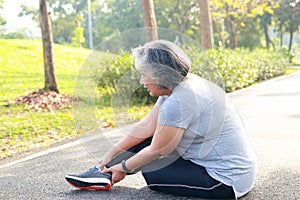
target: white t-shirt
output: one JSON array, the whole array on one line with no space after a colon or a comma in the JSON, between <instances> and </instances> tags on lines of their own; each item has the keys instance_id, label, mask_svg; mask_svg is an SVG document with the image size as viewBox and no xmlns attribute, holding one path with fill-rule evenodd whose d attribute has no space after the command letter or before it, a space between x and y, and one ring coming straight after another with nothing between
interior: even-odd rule
<instances>
[{"instance_id":1,"label":"white t-shirt","mask_svg":"<svg viewBox=\"0 0 300 200\"><path fill-rule=\"evenodd\" d=\"M206 168L207 172L215 179L225 184L233 187L236 197L240 197L247 193L253 186L255 180L257 169L257 162L256 153L252 144L248 136L243 122L237 110L230 100L226 93L218 86L194 74L189 74L187 79L180 83L174 90L170 96L163 96L159 97L157 102L160 106L158 123L161 124L183 128L185 129L184 135L176 149L182 157Z\"/></svg>"}]
</instances>

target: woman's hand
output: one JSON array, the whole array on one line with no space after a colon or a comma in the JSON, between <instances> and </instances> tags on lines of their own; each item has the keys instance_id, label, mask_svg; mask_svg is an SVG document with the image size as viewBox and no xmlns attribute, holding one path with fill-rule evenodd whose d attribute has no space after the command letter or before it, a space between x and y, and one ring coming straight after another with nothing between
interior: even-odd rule
<instances>
[{"instance_id":1,"label":"woman's hand","mask_svg":"<svg viewBox=\"0 0 300 200\"><path fill-rule=\"evenodd\" d=\"M102 159L99 163L99 171L103 171L104 167L110 162L112 162L110 161L114 158L110 156L108 152Z\"/></svg>"},{"instance_id":2,"label":"woman's hand","mask_svg":"<svg viewBox=\"0 0 300 200\"><path fill-rule=\"evenodd\" d=\"M109 163L121 152L120 149L115 146L113 146L103 157L101 161L100 161L98 165L99 165L99 171L103 171L104 170L106 165Z\"/></svg>"},{"instance_id":3,"label":"woman's hand","mask_svg":"<svg viewBox=\"0 0 300 200\"><path fill-rule=\"evenodd\" d=\"M118 165L115 165L109 168L102 171L102 172L106 173L107 172L111 172L112 174L112 185L113 185L118 182L124 179L126 175L126 173L122 168L121 164L116 164Z\"/></svg>"}]
</instances>

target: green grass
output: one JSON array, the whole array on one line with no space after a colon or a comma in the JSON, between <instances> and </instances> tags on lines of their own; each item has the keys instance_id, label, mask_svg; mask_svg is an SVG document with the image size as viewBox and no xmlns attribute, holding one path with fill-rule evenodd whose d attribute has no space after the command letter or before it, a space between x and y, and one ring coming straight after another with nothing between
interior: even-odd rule
<instances>
[{"instance_id":1,"label":"green grass","mask_svg":"<svg viewBox=\"0 0 300 200\"><path fill-rule=\"evenodd\" d=\"M53 143L62 138L67 138L75 135L74 124L72 109L68 108L51 112L33 112L22 106L12 106L6 107L4 102L44 87L43 59L42 41L20 40L6 40L0 39L0 61L1 65L0 70L0 137L1 157L7 156L33 148L42 146L46 146ZM56 71L60 92L70 94L73 92L76 74L82 63L90 52L89 50L72 48L60 45L54 45L55 63Z\"/></svg>"},{"instance_id":2,"label":"green grass","mask_svg":"<svg viewBox=\"0 0 300 200\"><path fill-rule=\"evenodd\" d=\"M23 95L30 92L43 88L44 82L42 42L29 40L8 40L0 39L0 134L0 159L21 152L35 148L47 146L63 139L74 138L81 131L75 130L75 124L72 107L50 112L34 112L21 105L17 105L5 106L7 101ZM58 86L61 93L72 95L77 74L78 71L85 60L90 53L89 49L77 48L60 45L54 45L54 57ZM99 104L95 110L99 125L108 126L112 126L116 123L113 120L112 110L106 101L105 106ZM132 106L129 111L132 120L139 120L151 107Z\"/></svg>"},{"instance_id":3,"label":"green grass","mask_svg":"<svg viewBox=\"0 0 300 200\"><path fill-rule=\"evenodd\" d=\"M13 98L43 87L44 85L42 41L20 40L6 40L0 39L0 64L1 62L0 75L1 78L0 83L1 88L0 95L0 103L7 99ZM63 46L61 45L54 45L54 59L59 88L61 92L72 94L74 87L74 81L78 70L87 56L89 55L90 51L86 49L81 49Z\"/></svg>"},{"instance_id":4,"label":"green grass","mask_svg":"<svg viewBox=\"0 0 300 200\"><path fill-rule=\"evenodd\" d=\"M300 60L296 60L298 61L294 61L291 65L292 66L300 66Z\"/></svg>"},{"instance_id":5,"label":"green grass","mask_svg":"<svg viewBox=\"0 0 300 200\"><path fill-rule=\"evenodd\" d=\"M295 72L299 70L298 68L287 68L287 69L284 74L285 75L287 75Z\"/></svg>"}]
</instances>

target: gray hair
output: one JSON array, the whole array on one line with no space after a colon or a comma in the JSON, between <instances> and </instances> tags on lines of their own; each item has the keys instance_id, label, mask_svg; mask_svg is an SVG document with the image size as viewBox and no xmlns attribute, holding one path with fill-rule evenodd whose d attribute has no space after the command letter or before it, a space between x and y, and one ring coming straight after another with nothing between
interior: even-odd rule
<instances>
[{"instance_id":1,"label":"gray hair","mask_svg":"<svg viewBox=\"0 0 300 200\"><path fill-rule=\"evenodd\" d=\"M173 43L165 40L157 40L147 43L142 47L133 49L133 55L136 60L136 67L139 72L150 72L153 77L152 78L156 79L162 88L166 88L172 90L179 84L188 73L191 67L191 62L188 57L183 51L180 47Z\"/></svg>"}]
</instances>

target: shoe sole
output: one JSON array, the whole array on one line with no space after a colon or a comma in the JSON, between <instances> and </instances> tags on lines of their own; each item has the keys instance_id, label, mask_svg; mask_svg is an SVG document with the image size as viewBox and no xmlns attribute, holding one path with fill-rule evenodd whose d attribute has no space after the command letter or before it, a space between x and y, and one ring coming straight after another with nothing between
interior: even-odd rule
<instances>
[{"instance_id":1,"label":"shoe sole","mask_svg":"<svg viewBox=\"0 0 300 200\"><path fill-rule=\"evenodd\" d=\"M69 184L76 188L84 190L109 190L111 186L111 184L109 183L90 183L79 180L73 177L65 177L65 178Z\"/></svg>"}]
</instances>

